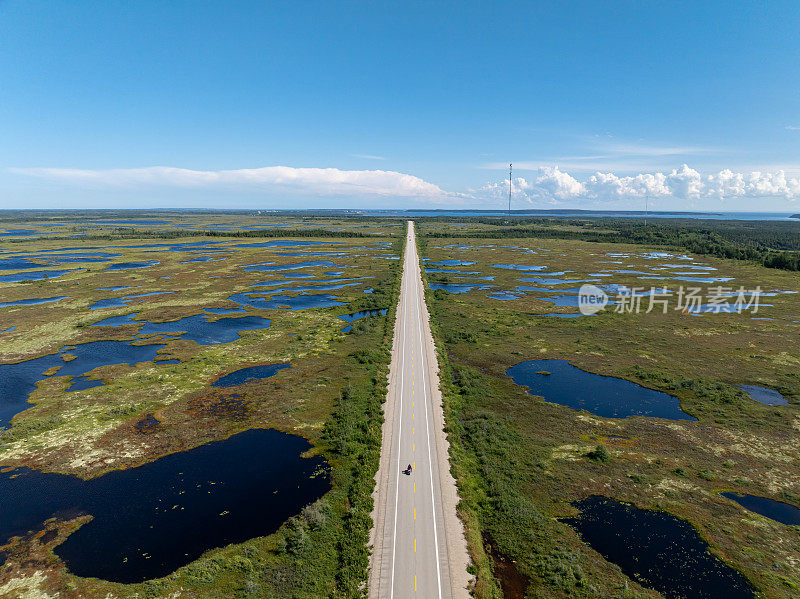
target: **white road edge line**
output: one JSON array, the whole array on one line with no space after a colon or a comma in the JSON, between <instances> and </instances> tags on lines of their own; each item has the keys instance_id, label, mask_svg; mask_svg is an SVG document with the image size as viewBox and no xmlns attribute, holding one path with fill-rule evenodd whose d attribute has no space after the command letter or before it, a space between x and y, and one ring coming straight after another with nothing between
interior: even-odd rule
<instances>
[{"instance_id":1,"label":"white road edge line","mask_svg":"<svg viewBox=\"0 0 800 599\"><path fill-rule=\"evenodd\" d=\"M405 352L402 352L402 357L399 400L400 400L399 420L398 435L398 448L395 503L394 521L392 533L392 555L390 585L390 599L393 599L396 544L396 539L399 487L400 459L400 453L402 429L402 414L405 364ZM403 311L403 345L405 345L407 311ZM407 275L407 255L404 258L404 275ZM405 304L406 302L401 283L401 293ZM408 287L407 282L408 277L404 276L405 281L401 281ZM408 249L405 253L408 254Z\"/></svg>"},{"instance_id":2,"label":"white road edge line","mask_svg":"<svg viewBox=\"0 0 800 599\"><path fill-rule=\"evenodd\" d=\"M442 597L441 584L441 576L439 560L439 553L437 529L435 512L434 491L432 476L431 441L428 420L427 390L425 382L425 358L422 331L423 331L420 304L418 296L417 307L417 318L419 325L417 333L420 342L423 397L425 407L426 425L426 433L428 448L429 472L430 487L435 549L438 592L439 599ZM417 276L415 276L415 286L417 286L417 294L422 297L422 301L424 301L424 296L422 290L419 286L421 282L421 272L417 272ZM418 259L415 265L415 270L419 271L419 262Z\"/></svg>"}]
</instances>

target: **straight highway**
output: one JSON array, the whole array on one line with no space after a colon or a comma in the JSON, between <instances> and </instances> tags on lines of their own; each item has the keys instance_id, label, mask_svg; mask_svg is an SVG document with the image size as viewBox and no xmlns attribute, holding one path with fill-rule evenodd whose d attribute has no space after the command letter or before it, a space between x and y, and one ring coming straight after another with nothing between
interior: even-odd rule
<instances>
[{"instance_id":1,"label":"straight highway","mask_svg":"<svg viewBox=\"0 0 800 599\"><path fill-rule=\"evenodd\" d=\"M467 596L466 549L462 527L455 512L457 500L455 484L450 474L440 395L436 357L424 300L424 292L416 246L414 224L409 221L399 304L397 311L389 390L386 403L381 466L377 476L377 483L369 596L379 599L392 599L418 596L428 599L448 599Z\"/></svg>"}]
</instances>

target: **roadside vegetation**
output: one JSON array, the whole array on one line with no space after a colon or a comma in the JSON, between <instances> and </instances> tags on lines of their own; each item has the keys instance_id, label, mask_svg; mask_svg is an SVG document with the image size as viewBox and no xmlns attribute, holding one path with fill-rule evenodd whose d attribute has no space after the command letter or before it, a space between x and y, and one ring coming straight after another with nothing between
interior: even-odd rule
<instances>
[{"instance_id":1,"label":"roadside vegetation","mask_svg":"<svg viewBox=\"0 0 800 599\"><path fill-rule=\"evenodd\" d=\"M577 514L572 502L597 493L649 509L663 510L689 521L709 544L712 552L745 575L762 597L793 597L800 586L800 572L795 557L800 551L796 529L746 511L718 494L729 489L800 505L800 432L797 336L800 307L797 294L777 294L755 319L745 314L616 314L611 309L595 317L555 318L544 314L575 312L544 300L542 291L517 292L518 300L496 300L487 296L494 292L538 284L518 281L538 272L496 268L495 264L541 265L547 272L568 271L564 279L583 279L602 269L623 269L623 273L602 280L630 286L673 285L674 281L638 280L635 272L654 263L641 255L665 247L538 237L528 233L492 236L479 229L427 224L419 238L420 255L434 262L451 259L468 261L468 265L447 268L476 274L431 272L425 275L429 282L492 285L460 293L426 290L442 373L441 378L452 465L461 500L459 511L465 524L476 577L476 598L584 597L659 597L658 593L629 578L580 539L571 527L559 520ZM562 358L589 372L622 378L679 397L682 410L697 418L698 422L636 417L614 420L543 401L504 376L508 368L524 360ZM734 280L722 284L774 290L800 290L796 275L743 261L704 256L701 261ZM777 408L757 403L740 390L738 384L755 384L779 390L793 405Z\"/></svg>"}]
</instances>

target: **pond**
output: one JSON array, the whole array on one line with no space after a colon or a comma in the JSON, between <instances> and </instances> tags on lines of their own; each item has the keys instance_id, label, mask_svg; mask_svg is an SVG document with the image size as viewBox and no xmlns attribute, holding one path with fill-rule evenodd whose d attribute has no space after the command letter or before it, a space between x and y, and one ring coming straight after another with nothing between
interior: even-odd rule
<instances>
[{"instance_id":1,"label":"pond","mask_svg":"<svg viewBox=\"0 0 800 599\"><path fill-rule=\"evenodd\" d=\"M431 290L443 290L455 294L465 293L476 289L483 290L495 287L494 285L470 285L466 284L436 283L430 283L429 286Z\"/></svg>"},{"instance_id":2,"label":"pond","mask_svg":"<svg viewBox=\"0 0 800 599\"><path fill-rule=\"evenodd\" d=\"M276 309L299 310L314 308L322 308L346 305L346 303L338 300L338 298L328 294L320 294L300 295L292 297L284 295L274 295L269 299L257 294L252 294L238 293L227 298L243 306L249 306L259 309Z\"/></svg>"},{"instance_id":3,"label":"pond","mask_svg":"<svg viewBox=\"0 0 800 599\"><path fill-rule=\"evenodd\" d=\"M678 398L668 394L641 386L625 379L595 374L579 369L563 359L543 359L523 362L511 367L505 372L516 384L527 387L530 394L542 396L546 401L579 410L586 410L598 416L609 418L625 418L637 415L673 419L697 420L681 410Z\"/></svg>"},{"instance_id":4,"label":"pond","mask_svg":"<svg viewBox=\"0 0 800 599\"><path fill-rule=\"evenodd\" d=\"M478 271L464 271L442 268L425 268L425 273L448 273L456 275L479 275L482 274Z\"/></svg>"},{"instance_id":5,"label":"pond","mask_svg":"<svg viewBox=\"0 0 800 599\"><path fill-rule=\"evenodd\" d=\"M102 320L91 326L121 326L125 324L133 324L142 325L138 332L139 336L163 334L171 336L176 334L180 339L193 341L201 345L208 345L233 342L238 339L241 332L248 330L258 330L268 328L271 324L270 320L259 316L227 317L212 320L207 316L199 314L182 318L174 321L160 322L143 321L133 320L138 314L131 314Z\"/></svg>"},{"instance_id":6,"label":"pond","mask_svg":"<svg viewBox=\"0 0 800 599\"><path fill-rule=\"evenodd\" d=\"M97 341L74 346L65 346L56 353L13 364L0 364L0 388L4 389L0 402L0 427L7 426L13 416L32 406L26 401L36 387L36 383L48 377L44 373L55 367L60 367L56 375L60 376L69 375L76 376L85 375L96 367L126 363L132 365L153 360L159 350L164 348L164 344L133 345L125 341ZM77 356L66 362L62 356Z\"/></svg>"},{"instance_id":7,"label":"pond","mask_svg":"<svg viewBox=\"0 0 800 599\"><path fill-rule=\"evenodd\" d=\"M0 302L0 307L22 306L35 305L61 301L68 296L57 296L59 297L43 298L29 299L25 299L7 302Z\"/></svg>"},{"instance_id":8,"label":"pond","mask_svg":"<svg viewBox=\"0 0 800 599\"><path fill-rule=\"evenodd\" d=\"M30 271L7 275L0 275L0 282L12 283L26 281L36 281L48 279L57 278L80 269L71 269L67 270Z\"/></svg>"},{"instance_id":9,"label":"pond","mask_svg":"<svg viewBox=\"0 0 800 599\"><path fill-rule=\"evenodd\" d=\"M582 512L578 516L561 520L576 530L583 540L607 560L619 566L626 575L643 586L655 589L669 599L740 599L756 597L746 578L710 552L708 545L689 523L667 513L643 509L599 495L593 495L571 504Z\"/></svg>"},{"instance_id":10,"label":"pond","mask_svg":"<svg viewBox=\"0 0 800 599\"><path fill-rule=\"evenodd\" d=\"M753 399L763 404L770 406L774 406L789 405L788 400L779 392L768 388L752 385L738 385L743 390Z\"/></svg>"},{"instance_id":11,"label":"pond","mask_svg":"<svg viewBox=\"0 0 800 599\"><path fill-rule=\"evenodd\" d=\"M54 550L73 574L124 583L131 583L164 576L198 558L207 550L274 533L285 520L325 494L330 488L326 462L322 457L302 458L311 445L301 437L272 430L252 429L218 442L209 443L188 451L169 455L136 468L114 471L87 481L71 476L33 471L23 468L0 474L0 494L3 498L3 509L0 513L0 544L15 535L38 529L45 520L59 513L84 513L94 518L72 534Z\"/></svg>"},{"instance_id":12,"label":"pond","mask_svg":"<svg viewBox=\"0 0 800 599\"><path fill-rule=\"evenodd\" d=\"M474 261L467 261L455 259L449 259L436 262L428 262L427 265L440 266L468 266L476 263Z\"/></svg>"},{"instance_id":13,"label":"pond","mask_svg":"<svg viewBox=\"0 0 800 599\"><path fill-rule=\"evenodd\" d=\"M800 508L790 504L763 497L755 496L743 493L731 492L726 492L719 493L723 496L734 501L746 509L783 524L789 525L800 526Z\"/></svg>"},{"instance_id":14,"label":"pond","mask_svg":"<svg viewBox=\"0 0 800 599\"><path fill-rule=\"evenodd\" d=\"M358 320L365 318L386 315L387 309L377 309L373 310L365 310L349 314L341 315L337 318L344 320L350 324L342 329L342 332L349 332L352 327L352 323Z\"/></svg>"},{"instance_id":15,"label":"pond","mask_svg":"<svg viewBox=\"0 0 800 599\"><path fill-rule=\"evenodd\" d=\"M290 363L260 365L243 368L230 373L221 377L214 382L211 386L218 387L231 387L271 377L281 370L292 367Z\"/></svg>"},{"instance_id":16,"label":"pond","mask_svg":"<svg viewBox=\"0 0 800 599\"><path fill-rule=\"evenodd\" d=\"M319 260L315 261L307 261L290 264L283 264L267 263L248 265L240 267L247 271L274 272L317 267L334 267L341 268L341 265L337 265L333 262L328 260Z\"/></svg>"},{"instance_id":17,"label":"pond","mask_svg":"<svg viewBox=\"0 0 800 599\"><path fill-rule=\"evenodd\" d=\"M511 264L493 264L492 266L495 268L507 269L523 271L541 271L547 268L546 266L542 266Z\"/></svg>"},{"instance_id":18,"label":"pond","mask_svg":"<svg viewBox=\"0 0 800 599\"><path fill-rule=\"evenodd\" d=\"M241 243L228 245L225 247L246 248L250 248L263 247L267 248L272 247L290 247L316 245L344 245L344 242L320 241L292 240L274 240L267 242Z\"/></svg>"}]
</instances>

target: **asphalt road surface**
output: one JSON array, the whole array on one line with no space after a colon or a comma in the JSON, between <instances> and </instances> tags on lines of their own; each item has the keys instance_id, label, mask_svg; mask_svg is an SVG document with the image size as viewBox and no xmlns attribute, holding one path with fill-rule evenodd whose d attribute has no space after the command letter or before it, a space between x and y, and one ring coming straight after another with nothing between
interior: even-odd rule
<instances>
[{"instance_id":1,"label":"asphalt road surface","mask_svg":"<svg viewBox=\"0 0 800 599\"><path fill-rule=\"evenodd\" d=\"M431 400L438 397L438 376L433 355L415 240L413 223L409 223L408 235L395 333L391 379L385 412L387 417L383 453L388 452L388 462L384 457L378 483L382 487L376 495L378 501L374 547L369 595L382 599L421 597L428 599L452 598L463 594L453 591L447 537L448 520L457 520L453 505L446 516L443 504L440 465L447 470L446 449L442 450L441 407ZM453 484L450 477L445 483Z\"/></svg>"}]
</instances>

